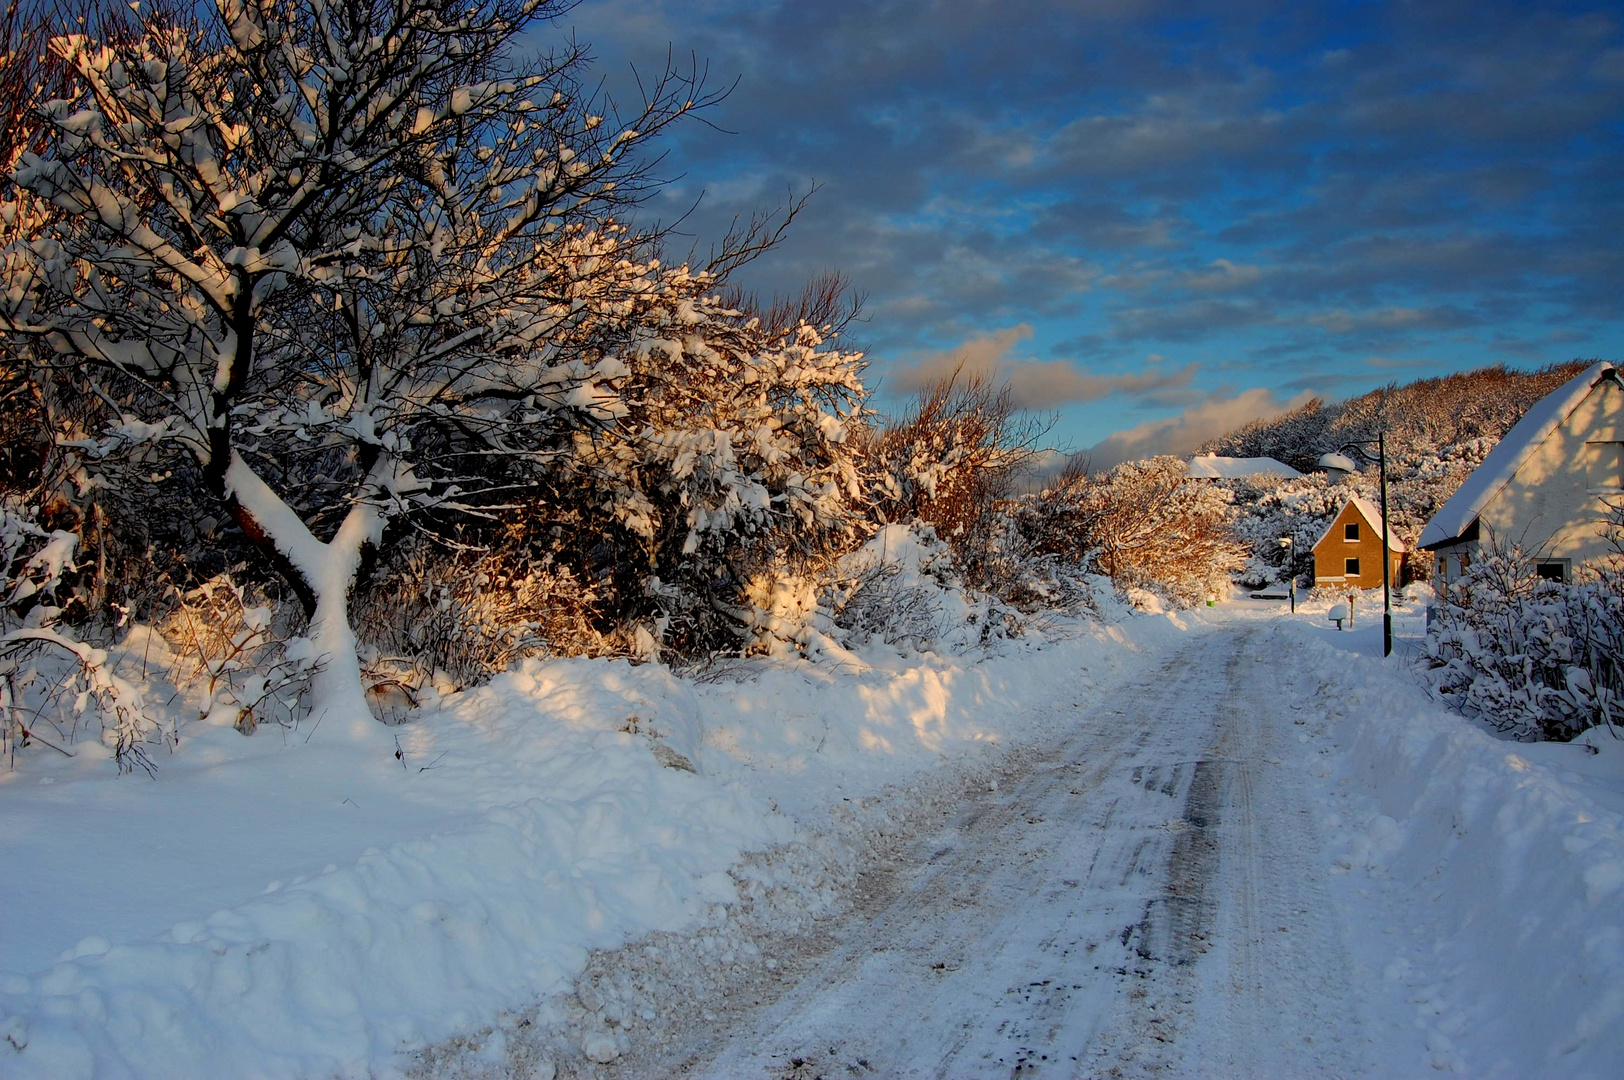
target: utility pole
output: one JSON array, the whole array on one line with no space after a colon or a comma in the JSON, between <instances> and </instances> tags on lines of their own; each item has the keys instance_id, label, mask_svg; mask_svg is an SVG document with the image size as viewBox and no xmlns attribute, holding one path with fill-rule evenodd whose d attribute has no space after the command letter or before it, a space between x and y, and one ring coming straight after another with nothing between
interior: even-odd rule
<instances>
[{"instance_id":1,"label":"utility pole","mask_svg":"<svg viewBox=\"0 0 1624 1080\"><path fill-rule=\"evenodd\" d=\"M1380 511L1382 519L1382 532L1381 541L1383 568L1384 611L1383 618L1383 657L1390 656L1392 651L1391 578L1391 560L1389 548L1389 526L1385 453L1385 431L1378 435L1378 446L1380 481Z\"/></svg>"},{"instance_id":2,"label":"utility pole","mask_svg":"<svg viewBox=\"0 0 1624 1080\"><path fill-rule=\"evenodd\" d=\"M1372 441L1377 442L1379 467L1381 534L1380 541L1383 576L1383 657L1391 655L1392 647L1391 587L1391 563L1388 539L1390 532L1388 521L1387 478L1385 456L1385 431L1381 431L1377 440L1358 440L1342 445L1341 451L1354 450L1368 461L1368 451L1364 449Z\"/></svg>"}]
</instances>

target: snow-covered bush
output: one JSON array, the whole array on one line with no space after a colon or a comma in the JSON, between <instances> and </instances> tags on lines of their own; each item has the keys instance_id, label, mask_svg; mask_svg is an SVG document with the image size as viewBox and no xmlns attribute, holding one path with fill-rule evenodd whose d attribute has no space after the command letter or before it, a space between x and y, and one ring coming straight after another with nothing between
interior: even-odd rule
<instances>
[{"instance_id":1,"label":"snow-covered bush","mask_svg":"<svg viewBox=\"0 0 1624 1080\"><path fill-rule=\"evenodd\" d=\"M986 592L965 586L951 546L940 539L932 526L917 523L911 527L897 524L884 526L862 546L838 562L821 602L849 644L863 644L875 640L913 650L944 649L957 651L1020 634L1021 616Z\"/></svg>"},{"instance_id":2,"label":"snow-covered bush","mask_svg":"<svg viewBox=\"0 0 1624 1080\"><path fill-rule=\"evenodd\" d=\"M862 356L830 345L819 326L772 327L722 302L713 276L677 267L637 300L625 340L616 349L624 414L612 428L577 434L542 485L544 503L559 510L561 533L580 535L584 575L609 582L616 615L662 626L663 643L691 655L745 644L753 632L745 595L751 581L765 572L793 578L855 538L855 508L862 492L850 434L863 409Z\"/></svg>"},{"instance_id":3,"label":"snow-covered bush","mask_svg":"<svg viewBox=\"0 0 1624 1080\"><path fill-rule=\"evenodd\" d=\"M1514 544L1489 542L1460 579L1442 588L1423 652L1428 677L1438 692L1461 709L1520 739L1568 739L1592 726L1624 722L1624 561L1583 572L1578 581L1569 584L1540 578L1533 557Z\"/></svg>"},{"instance_id":4,"label":"snow-covered bush","mask_svg":"<svg viewBox=\"0 0 1624 1080\"><path fill-rule=\"evenodd\" d=\"M75 752L67 748L85 737L111 750L120 770L153 769L147 745L174 741L173 723L156 718L143 701L141 689L115 671L106 651L84 643L62 622L57 593L65 573L73 571L78 537L62 530L45 531L15 505L0 503L0 753L14 764L17 752L36 742L70 757Z\"/></svg>"},{"instance_id":5,"label":"snow-covered bush","mask_svg":"<svg viewBox=\"0 0 1624 1080\"><path fill-rule=\"evenodd\" d=\"M1226 489L1188 478L1184 461L1166 456L1123 463L1103 474L1070 477L1053 489L1023 502L1019 525L1030 541L1032 553L1062 555L1108 576L1120 590L1146 589L1187 607L1227 587L1228 575L1242 565L1242 550L1230 530L1230 498Z\"/></svg>"},{"instance_id":6,"label":"snow-covered bush","mask_svg":"<svg viewBox=\"0 0 1624 1080\"><path fill-rule=\"evenodd\" d=\"M229 724L245 735L252 735L262 722L291 726L306 712L315 659L309 640L302 635L305 621L297 607L265 592L260 586L240 584L226 571L186 589L173 586L154 628L166 645L167 677L181 690L191 693L200 717L222 726Z\"/></svg>"},{"instance_id":7,"label":"snow-covered bush","mask_svg":"<svg viewBox=\"0 0 1624 1080\"><path fill-rule=\"evenodd\" d=\"M437 681L459 688L479 683L525 657L557 655L592 656L628 651L630 643L613 639L597 630L601 607L597 589L547 553L498 544L486 549L448 548L426 537L404 548L356 600L356 623L363 649L371 659L368 686L393 685L412 700Z\"/></svg>"}]
</instances>

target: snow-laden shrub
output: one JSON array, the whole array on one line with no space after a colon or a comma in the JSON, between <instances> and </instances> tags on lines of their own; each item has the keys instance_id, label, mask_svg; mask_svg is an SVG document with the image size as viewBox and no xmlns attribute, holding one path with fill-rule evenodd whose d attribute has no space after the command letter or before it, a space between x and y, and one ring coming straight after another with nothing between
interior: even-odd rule
<instances>
[{"instance_id":1,"label":"snow-laden shrub","mask_svg":"<svg viewBox=\"0 0 1624 1080\"><path fill-rule=\"evenodd\" d=\"M537 509L530 529L545 536L558 557L599 591L601 620L612 625L639 625L663 647L691 657L747 647L755 636L762 575L788 580L806 575L855 541L861 486L851 428L860 421L864 398L861 354L843 350L828 337L829 329L804 323L775 327L723 301L715 275L678 266L658 273L622 315L621 331L605 343L606 359L618 367L612 386L622 413L614 424L570 435L535 486Z\"/></svg>"},{"instance_id":2,"label":"snow-laden shrub","mask_svg":"<svg viewBox=\"0 0 1624 1080\"><path fill-rule=\"evenodd\" d=\"M484 550L444 547L426 539L409 547L377 576L377 581L355 603L357 629L369 661L368 682L376 700L391 687L415 705L426 687L465 687L479 683L528 656L597 656L625 651L629 643L597 629L600 598L596 589L547 553L538 555L501 546Z\"/></svg>"},{"instance_id":3,"label":"snow-laden shrub","mask_svg":"<svg viewBox=\"0 0 1624 1080\"><path fill-rule=\"evenodd\" d=\"M86 735L112 752L122 773L137 767L153 771L148 744L175 742L173 722L157 718L144 702L140 688L114 670L107 651L85 643L62 620L57 594L65 574L73 570L78 537L69 531L41 529L19 506L0 504L0 752L14 765L17 753L37 742L69 757Z\"/></svg>"},{"instance_id":4,"label":"snow-laden shrub","mask_svg":"<svg viewBox=\"0 0 1624 1080\"><path fill-rule=\"evenodd\" d=\"M1190 606L1227 587L1228 575L1242 565L1242 550L1232 534L1229 521L1230 497L1226 489L1187 478L1185 462L1165 456L1123 463L1103 474L1070 477L1057 487L1023 501L1018 509L1020 527L1029 539L1032 555L1058 555L1107 575L1119 590L1141 589L1156 593L1179 605Z\"/></svg>"},{"instance_id":5,"label":"snow-laden shrub","mask_svg":"<svg viewBox=\"0 0 1624 1080\"><path fill-rule=\"evenodd\" d=\"M613 321L602 324L590 356L616 409L614 422L582 430L564 430L534 446L540 465L521 487L523 495L487 518L450 512L427 520L445 544L421 543L391 557L356 599L358 627L386 664L441 671L457 686L479 680L525 653L697 658L795 638L797 595L818 590L823 568L856 543L861 487L851 430L863 417L862 357L832 343L839 319L819 326L755 315L747 298L724 299L720 277L707 271L652 263Z\"/></svg>"},{"instance_id":6,"label":"snow-laden shrub","mask_svg":"<svg viewBox=\"0 0 1624 1080\"><path fill-rule=\"evenodd\" d=\"M310 680L317 657L302 633L306 623L297 605L275 597L256 585L239 583L230 572L223 572L188 589L173 587L153 628L165 641L166 677L191 698L200 717L250 736L263 722L294 727L309 709Z\"/></svg>"},{"instance_id":7,"label":"snow-laden shrub","mask_svg":"<svg viewBox=\"0 0 1624 1080\"><path fill-rule=\"evenodd\" d=\"M954 560L953 549L928 525L917 523L911 527L898 524L884 526L862 546L838 562L832 583L824 592L823 605L848 643L861 645L875 640L917 651L936 649L959 651L1020 633L1020 615L987 593L967 587Z\"/></svg>"},{"instance_id":8,"label":"snow-laden shrub","mask_svg":"<svg viewBox=\"0 0 1624 1080\"><path fill-rule=\"evenodd\" d=\"M1423 650L1427 674L1437 691L1467 714L1479 716L1500 730L1523 740L1549 739L1566 740L1594 725L1624 723L1624 571L1616 564L1585 573L1577 583L1562 583L1539 578L1533 557L1514 545L1489 543L1460 579L1442 588Z\"/></svg>"}]
</instances>

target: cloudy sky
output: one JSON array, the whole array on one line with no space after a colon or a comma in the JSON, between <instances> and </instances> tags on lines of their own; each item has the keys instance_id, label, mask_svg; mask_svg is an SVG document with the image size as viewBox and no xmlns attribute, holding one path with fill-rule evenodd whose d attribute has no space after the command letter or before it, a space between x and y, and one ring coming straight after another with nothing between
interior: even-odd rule
<instances>
[{"instance_id":1,"label":"cloudy sky","mask_svg":"<svg viewBox=\"0 0 1624 1080\"><path fill-rule=\"evenodd\" d=\"M771 208L816 183L820 189L782 247L747 270L743 282L765 294L795 291L811 274L838 268L867 296L866 319L852 334L869 352L888 407L955 362L997 371L1024 405L1059 413L1056 439L1103 460L1174 450L1314 394L1337 399L1387 383L1497 363L1526 368L1578 357L1620 358L1624 343L1624 13L1616 6L1473 2L1375 3L939 0L748 2L741 0L587 0L552 29L591 43L606 90L627 97L631 67L658 72L670 51L708 63L713 86L738 85L720 106L665 141L667 186L645 212L683 220L682 229L704 252L736 214Z\"/></svg>"}]
</instances>

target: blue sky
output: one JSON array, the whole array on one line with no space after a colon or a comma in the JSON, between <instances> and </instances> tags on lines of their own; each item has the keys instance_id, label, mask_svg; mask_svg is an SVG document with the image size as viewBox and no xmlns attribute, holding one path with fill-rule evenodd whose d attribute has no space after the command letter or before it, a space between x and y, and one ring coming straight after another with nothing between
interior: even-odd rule
<instances>
[{"instance_id":1,"label":"blue sky","mask_svg":"<svg viewBox=\"0 0 1624 1080\"><path fill-rule=\"evenodd\" d=\"M1158 451L1187 452L1195 442L1314 393L1335 399L1399 381L1502 362L1518 368L1624 352L1624 232L1624 15L1616 6L1470 3L937 2L587 0L555 26L591 44L608 93L630 97L629 70L658 71L668 51L709 64L713 86L739 81L725 103L666 139L662 173L675 178L643 212L674 220L700 200L681 228L703 252L737 214L770 208L815 183L822 187L782 246L745 271L741 282L763 293L790 292L820 270L841 269L867 297L867 321L854 328L890 408L924 379L961 360L1008 378L1022 403L1060 415L1054 438L1103 462Z\"/></svg>"}]
</instances>

